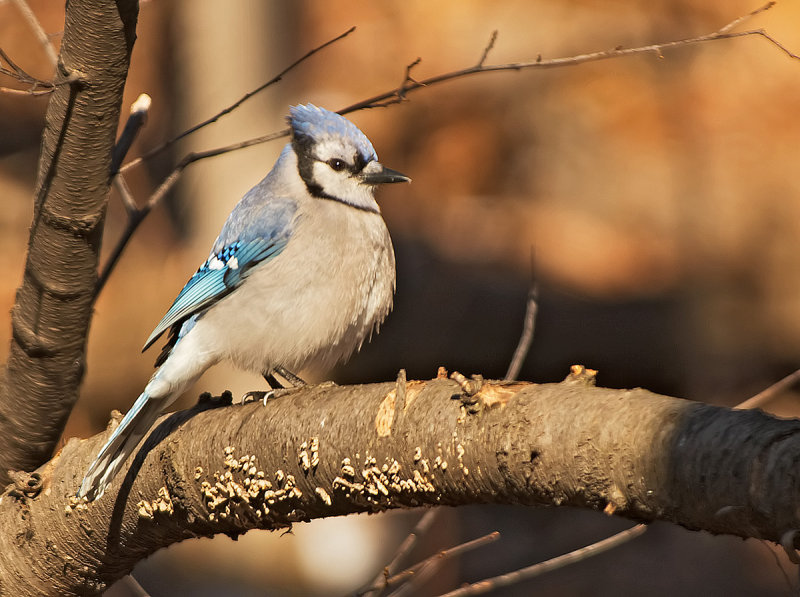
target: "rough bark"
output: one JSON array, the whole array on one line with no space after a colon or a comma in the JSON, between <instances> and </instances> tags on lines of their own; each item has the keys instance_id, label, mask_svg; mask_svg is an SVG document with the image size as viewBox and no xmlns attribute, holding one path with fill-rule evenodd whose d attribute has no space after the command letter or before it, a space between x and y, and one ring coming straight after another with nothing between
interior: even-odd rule
<instances>
[{"instance_id":1,"label":"rough bark","mask_svg":"<svg viewBox=\"0 0 800 597\"><path fill-rule=\"evenodd\" d=\"M77 397L84 370L85 344L92 311L98 259L110 179L109 168L137 21L138 5L134 0L70 0L67 7L57 78L74 80L59 86L49 100L36 184L34 214L23 281L12 312L13 340L0 391L0 482L8 483L7 469L31 470L49 459Z\"/></svg>"},{"instance_id":2,"label":"rough bark","mask_svg":"<svg viewBox=\"0 0 800 597\"><path fill-rule=\"evenodd\" d=\"M454 381L439 379L363 386L318 386L292 392L271 402L217 407L210 401L163 419L131 464L102 498L88 505L71 502L84 470L108 433L83 441L73 440L32 479L22 478L0 498L0 593L12 595L97 593L131 570L136 562L159 548L187 538L224 533L234 536L252 529L276 529L315 518L394 508L485 503L582 506L640 521L667 520L692 529L779 541L789 531L800 528L800 420L781 420L758 411L736 411L653 394L644 390L597 389L581 378L554 384L488 382L471 398Z\"/></svg>"}]
</instances>

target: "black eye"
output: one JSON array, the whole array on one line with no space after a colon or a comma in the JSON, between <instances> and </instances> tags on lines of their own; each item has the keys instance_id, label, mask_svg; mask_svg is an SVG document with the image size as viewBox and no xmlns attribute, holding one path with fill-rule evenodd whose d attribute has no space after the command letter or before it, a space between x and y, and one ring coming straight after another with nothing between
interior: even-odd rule
<instances>
[{"instance_id":1,"label":"black eye","mask_svg":"<svg viewBox=\"0 0 800 597\"><path fill-rule=\"evenodd\" d=\"M341 171L347 168L347 163L340 159L334 158L328 160L327 163L334 171Z\"/></svg>"}]
</instances>

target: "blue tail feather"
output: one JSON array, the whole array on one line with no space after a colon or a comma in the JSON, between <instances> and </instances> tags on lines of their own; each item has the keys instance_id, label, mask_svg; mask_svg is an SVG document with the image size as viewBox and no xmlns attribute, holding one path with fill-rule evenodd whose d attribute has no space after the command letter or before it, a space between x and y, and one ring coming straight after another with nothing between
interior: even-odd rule
<instances>
[{"instance_id":1,"label":"blue tail feather","mask_svg":"<svg viewBox=\"0 0 800 597\"><path fill-rule=\"evenodd\" d=\"M90 466L82 482L78 495L93 500L102 496L107 486L116 475L160 414L164 404L164 398L154 398L143 392L122 420Z\"/></svg>"}]
</instances>

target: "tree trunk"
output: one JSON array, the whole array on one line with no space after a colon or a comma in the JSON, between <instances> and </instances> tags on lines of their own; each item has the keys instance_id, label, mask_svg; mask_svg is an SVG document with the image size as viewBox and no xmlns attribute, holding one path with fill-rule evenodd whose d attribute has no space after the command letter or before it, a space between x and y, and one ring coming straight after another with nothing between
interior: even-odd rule
<instances>
[{"instance_id":1,"label":"tree trunk","mask_svg":"<svg viewBox=\"0 0 800 597\"><path fill-rule=\"evenodd\" d=\"M13 339L0 390L0 484L8 483L8 469L32 470L49 459L77 397L85 366L85 346L93 305L98 258L110 180L110 163L134 38L139 6L135 0L70 0L66 6L66 18L56 78L72 80L56 88L48 104L35 193L35 206L24 275L12 313Z\"/></svg>"}]
</instances>

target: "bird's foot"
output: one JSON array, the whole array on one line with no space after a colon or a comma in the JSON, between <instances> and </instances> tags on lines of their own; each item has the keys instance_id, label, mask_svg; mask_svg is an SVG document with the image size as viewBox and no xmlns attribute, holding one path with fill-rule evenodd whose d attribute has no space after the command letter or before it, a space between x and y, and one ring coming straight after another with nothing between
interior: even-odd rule
<instances>
[{"instance_id":1,"label":"bird's foot","mask_svg":"<svg viewBox=\"0 0 800 597\"><path fill-rule=\"evenodd\" d=\"M453 371L449 377L458 383L461 389L461 394L457 395L468 413L473 414L480 412L484 405L482 401L480 392L484 382L483 377L479 375L473 375L470 380L457 371Z\"/></svg>"},{"instance_id":2,"label":"bird's foot","mask_svg":"<svg viewBox=\"0 0 800 597\"><path fill-rule=\"evenodd\" d=\"M302 379L282 366L278 366L263 374L263 376L269 387L274 390L281 389L289 389L303 387L309 385Z\"/></svg>"},{"instance_id":3,"label":"bird's foot","mask_svg":"<svg viewBox=\"0 0 800 597\"><path fill-rule=\"evenodd\" d=\"M257 401L261 401L265 407L268 400L275 397L275 390L271 389L267 391L250 391L243 395L242 400L242 405L252 402Z\"/></svg>"},{"instance_id":4,"label":"bird's foot","mask_svg":"<svg viewBox=\"0 0 800 597\"><path fill-rule=\"evenodd\" d=\"M309 385L304 380L287 369L281 366L274 367L273 373L276 373L281 377L285 379L289 383L289 387L300 387ZM283 385L284 389L288 386Z\"/></svg>"},{"instance_id":5,"label":"bird's foot","mask_svg":"<svg viewBox=\"0 0 800 597\"><path fill-rule=\"evenodd\" d=\"M276 397L276 391L282 390L281 395L285 394L289 390L293 390L302 388L308 385L304 380L287 369L281 366L278 366L263 374L263 376L269 388L269 391L251 391L244 395L242 399L242 404L247 403L252 401L259 400L266 406L268 400Z\"/></svg>"}]
</instances>

